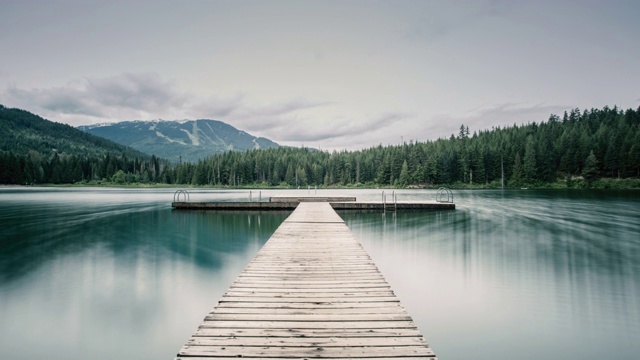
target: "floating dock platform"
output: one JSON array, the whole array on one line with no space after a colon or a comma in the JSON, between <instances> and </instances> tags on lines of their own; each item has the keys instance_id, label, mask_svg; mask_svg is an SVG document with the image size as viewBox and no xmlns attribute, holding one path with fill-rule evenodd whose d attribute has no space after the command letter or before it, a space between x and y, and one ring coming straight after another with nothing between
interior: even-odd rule
<instances>
[{"instance_id":1,"label":"floating dock platform","mask_svg":"<svg viewBox=\"0 0 640 360\"><path fill-rule=\"evenodd\" d=\"M370 359L435 359L435 355L375 264L329 202L299 202L296 209L275 232L235 281L180 351L175 359L221 359L242 358L259 359L343 359L347 358Z\"/></svg>"},{"instance_id":2,"label":"floating dock platform","mask_svg":"<svg viewBox=\"0 0 640 360\"><path fill-rule=\"evenodd\" d=\"M454 210L456 205L452 202L423 201L401 202L358 202L355 197L272 197L267 201L222 202L173 201L172 206L175 209L206 210L295 210L299 203L308 202L327 202L336 210L381 210L385 211L402 210Z\"/></svg>"}]
</instances>

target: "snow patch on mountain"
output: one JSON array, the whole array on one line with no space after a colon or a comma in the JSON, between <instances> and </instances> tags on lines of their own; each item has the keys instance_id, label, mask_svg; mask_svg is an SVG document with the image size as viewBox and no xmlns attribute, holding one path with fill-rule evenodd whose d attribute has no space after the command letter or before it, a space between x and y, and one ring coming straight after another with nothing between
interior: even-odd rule
<instances>
[{"instance_id":1,"label":"snow patch on mountain","mask_svg":"<svg viewBox=\"0 0 640 360\"><path fill-rule=\"evenodd\" d=\"M163 134L159 131L157 131L155 132L157 136L166 140L170 142L171 143L178 143L187 146L188 144L179 140L175 140L170 138Z\"/></svg>"},{"instance_id":2,"label":"snow patch on mountain","mask_svg":"<svg viewBox=\"0 0 640 360\"><path fill-rule=\"evenodd\" d=\"M198 132L197 121L193 121L193 128L192 132L187 131L189 130L183 129L179 129L184 132L190 140L193 146L200 146L200 140L199 142Z\"/></svg>"}]
</instances>

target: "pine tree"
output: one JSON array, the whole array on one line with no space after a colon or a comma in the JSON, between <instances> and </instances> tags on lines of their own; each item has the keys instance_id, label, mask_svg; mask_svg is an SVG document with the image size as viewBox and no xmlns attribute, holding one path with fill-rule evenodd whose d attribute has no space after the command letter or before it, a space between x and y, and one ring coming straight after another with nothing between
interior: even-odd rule
<instances>
[{"instance_id":1,"label":"pine tree","mask_svg":"<svg viewBox=\"0 0 640 360\"><path fill-rule=\"evenodd\" d=\"M512 180L514 186L520 186L523 184L524 172L522 163L521 158L519 152L517 152L515 158L514 163L511 180Z\"/></svg>"},{"instance_id":2,"label":"pine tree","mask_svg":"<svg viewBox=\"0 0 640 360\"><path fill-rule=\"evenodd\" d=\"M409 174L407 161L406 160L403 162L398 182L398 186L403 188L410 184L410 178Z\"/></svg>"},{"instance_id":3,"label":"pine tree","mask_svg":"<svg viewBox=\"0 0 640 360\"><path fill-rule=\"evenodd\" d=\"M524 159L523 168L524 177L525 181L529 183L534 181L536 179L537 173L536 159L535 150L535 144L532 136L529 135L526 142Z\"/></svg>"},{"instance_id":4,"label":"pine tree","mask_svg":"<svg viewBox=\"0 0 640 360\"><path fill-rule=\"evenodd\" d=\"M583 168L582 175L588 183L590 183L597 179L598 175L598 161L592 150L589 155L586 159Z\"/></svg>"}]
</instances>

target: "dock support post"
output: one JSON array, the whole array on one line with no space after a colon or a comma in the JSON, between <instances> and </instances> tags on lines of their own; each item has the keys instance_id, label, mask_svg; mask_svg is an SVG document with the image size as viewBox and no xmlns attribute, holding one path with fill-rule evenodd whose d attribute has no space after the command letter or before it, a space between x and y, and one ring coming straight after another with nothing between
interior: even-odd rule
<instances>
[{"instance_id":1,"label":"dock support post","mask_svg":"<svg viewBox=\"0 0 640 360\"><path fill-rule=\"evenodd\" d=\"M394 211L397 211L397 195L394 190L393 195L394 207Z\"/></svg>"}]
</instances>

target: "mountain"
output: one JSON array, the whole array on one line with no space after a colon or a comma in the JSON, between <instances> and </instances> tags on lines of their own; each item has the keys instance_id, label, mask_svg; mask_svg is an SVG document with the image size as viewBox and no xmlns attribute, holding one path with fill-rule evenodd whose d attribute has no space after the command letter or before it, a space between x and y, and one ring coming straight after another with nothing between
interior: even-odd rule
<instances>
[{"instance_id":1,"label":"mountain","mask_svg":"<svg viewBox=\"0 0 640 360\"><path fill-rule=\"evenodd\" d=\"M173 182L173 173L167 160L160 159L100 137L92 135L70 126L50 121L24 110L0 106L0 184L37 184L50 183L59 184L66 183L89 182L99 184L103 181L114 182L120 184L138 182L146 183L155 182Z\"/></svg>"},{"instance_id":2,"label":"mountain","mask_svg":"<svg viewBox=\"0 0 640 360\"><path fill-rule=\"evenodd\" d=\"M128 121L96 125L80 126L79 129L88 133L109 139L123 145L129 146L138 150L177 162L181 160L193 162L203 158L231 150L241 151L253 149L278 148L278 144L268 139L251 135L221 121L205 119L198 120L172 121Z\"/></svg>"},{"instance_id":3,"label":"mountain","mask_svg":"<svg viewBox=\"0 0 640 360\"><path fill-rule=\"evenodd\" d=\"M7 108L0 104L0 152L9 152L16 155L39 154L46 157L55 153L59 155L76 155L86 157L97 157L109 154L134 158L147 159L151 157L141 152L106 139L86 133L68 125L50 121L24 110L13 108Z\"/></svg>"}]
</instances>

